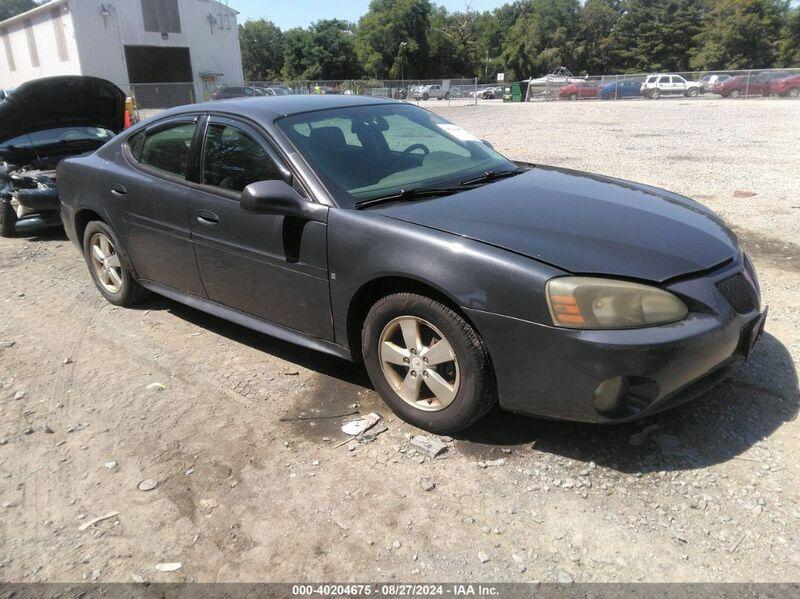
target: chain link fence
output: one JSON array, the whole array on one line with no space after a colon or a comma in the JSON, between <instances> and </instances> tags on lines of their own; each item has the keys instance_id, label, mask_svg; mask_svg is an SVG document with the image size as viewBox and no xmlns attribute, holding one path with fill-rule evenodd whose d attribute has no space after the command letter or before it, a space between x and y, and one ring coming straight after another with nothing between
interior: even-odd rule
<instances>
[{"instance_id":1,"label":"chain link fence","mask_svg":"<svg viewBox=\"0 0 800 599\"><path fill-rule=\"evenodd\" d=\"M800 68L780 69L695 71L691 72L658 72L576 77L563 74L548 76L521 83L527 87L525 95L527 101L555 101L656 99L675 96L693 98L746 98L774 96L792 98L800 98Z\"/></svg>"},{"instance_id":2,"label":"chain link fence","mask_svg":"<svg viewBox=\"0 0 800 599\"><path fill-rule=\"evenodd\" d=\"M463 106L476 104L487 86L478 86L477 79L404 80L367 80L309 81L252 81L222 84L208 83L160 83L132 84L123 88L127 95L132 98L135 109L135 117L139 119L147 118L171 107L201 102L243 97L261 97L295 95L357 95L400 100L425 105Z\"/></svg>"},{"instance_id":3,"label":"chain link fence","mask_svg":"<svg viewBox=\"0 0 800 599\"><path fill-rule=\"evenodd\" d=\"M207 83L161 83L133 84L123 88L134 104L134 121L147 118L174 106L239 97L298 95L358 95L400 100L424 106L466 106L507 101L536 101L639 100L672 97L737 99L775 96L789 98L800 98L800 68L777 69L620 74L576 77L564 72L520 82L479 84L477 79L391 80L374 79L322 81L252 81L225 84Z\"/></svg>"}]
</instances>

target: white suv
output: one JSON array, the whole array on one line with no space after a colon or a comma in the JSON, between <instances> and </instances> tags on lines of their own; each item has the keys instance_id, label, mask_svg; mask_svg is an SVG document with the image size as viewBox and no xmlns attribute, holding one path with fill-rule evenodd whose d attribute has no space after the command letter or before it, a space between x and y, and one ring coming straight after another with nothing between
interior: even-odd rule
<instances>
[{"instance_id":1,"label":"white suv","mask_svg":"<svg viewBox=\"0 0 800 599\"><path fill-rule=\"evenodd\" d=\"M423 85L415 89L413 93L413 98L416 100L427 100L431 98L450 100L451 95L449 90L449 86L437 85Z\"/></svg>"},{"instance_id":2,"label":"white suv","mask_svg":"<svg viewBox=\"0 0 800 599\"><path fill-rule=\"evenodd\" d=\"M657 99L663 95L683 95L689 97L696 97L700 91L700 86L698 82L692 81L688 81L679 75L669 74L655 74L648 76L641 89L643 95L651 99Z\"/></svg>"}]
</instances>

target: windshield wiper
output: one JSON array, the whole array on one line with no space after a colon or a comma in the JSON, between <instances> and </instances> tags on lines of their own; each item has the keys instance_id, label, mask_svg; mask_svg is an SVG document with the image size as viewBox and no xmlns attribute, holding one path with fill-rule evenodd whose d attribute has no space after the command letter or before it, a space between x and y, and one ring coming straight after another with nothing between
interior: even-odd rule
<instances>
[{"instance_id":1,"label":"windshield wiper","mask_svg":"<svg viewBox=\"0 0 800 599\"><path fill-rule=\"evenodd\" d=\"M395 201L404 201L427 197L441 196L450 195L463 192L471 188L461 183L459 187L443 187L439 188L433 187L422 187L406 189L402 189L397 193L361 201L354 204L355 209L363 209L375 205Z\"/></svg>"},{"instance_id":2,"label":"windshield wiper","mask_svg":"<svg viewBox=\"0 0 800 599\"><path fill-rule=\"evenodd\" d=\"M520 167L516 169L504 171L493 171L491 170L487 171L481 176L459 182L459 185L465 186L491 182L492 181L498 179L517 175L527 171L528 169Z\"/></svg>"}]
</instances>

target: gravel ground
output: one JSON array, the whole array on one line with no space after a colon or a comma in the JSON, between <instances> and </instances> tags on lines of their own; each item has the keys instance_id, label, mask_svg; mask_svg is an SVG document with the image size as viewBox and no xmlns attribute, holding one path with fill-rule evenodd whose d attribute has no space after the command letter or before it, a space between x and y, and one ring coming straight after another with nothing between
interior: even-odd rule
<instances>
[{"instance_id":1,"label":"gravel ground","mask_svg":"<svg viewBox=\"0 0 800 599\"><path fill-rule=\"evenodd\" d=\"M289 581L293 580L658 581L800 581L800 523L797 366L800 355L800 252L797 245L800 203L796 196L800 102L773 100L739 102L667 100L656 102L518 104L434 109L482 136L513 158L588 170L663 186L692 196L715 208L734 226L754 258L771 311L766 333L751 360L705 397L676 410L624 427L599 427L542 421L495 412L475 428L450 441L444 454L433 460L411 446L407 437L420 432L392 417L356 366L265 337L159 298L129 311L106 304L93 287L77 250L61 236L0 239L0 579L8 581ZM379 411L387 428L370 443L342 445L341 418L300 419L354 411ZM154 490L137 489L147 479Z\"/></svg>"}]
</instances>

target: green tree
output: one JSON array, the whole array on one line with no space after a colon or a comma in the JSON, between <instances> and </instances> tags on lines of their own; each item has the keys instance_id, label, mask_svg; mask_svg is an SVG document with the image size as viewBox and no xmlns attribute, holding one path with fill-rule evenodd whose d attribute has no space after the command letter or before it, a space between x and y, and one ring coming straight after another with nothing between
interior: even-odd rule
<instances>
[{"instance_id":1,"label":"green tree","mask_svg":"<svg viewBox=\"0 0 800 599\"><path fill-rule=\"evenodd\" d=\"M614 33L617 22L621 18L623 11L619 0L587 0L580 11L579 40L577 48L581 69L593 74L609 72L613 67L612 59L615 43Z\"/></svg>"},{"instance_id":2,"label":"green tree","mask_svg":"<svg viewBox=\"0 0 800 599\"><path fill-rule=\"evenodd\" d=\"M515 78L521 78L531 75L540 75L562 65L576 69L576 40L578 36L580 5L579 0L531 0L521 5L522 13L507 32L502 45L501 59L507 74Z\"/></svg>"},{"instance_id":3,"label":"green tree","mask_svg":"<svg viewBox=\"0 0 800 599\"><path fill-rule=\"evenodd\" d=\"M402 72L408 77L419 77L429 73L434 66L430 64L429 56L428 36L432 7L428 0L372 0L368 12L360 18L356 44L358 55L366 75L382 78L398 78Z\"/></svg>"},{"instance_id":4,"label":"green tree","mask_svg":"<svg viewBox=\"0 0 800 599\"><path fill-rule=\"evenodd\" d=\"M268 20L261 19L247 21L239 27L242 62L245 78L250 81L269 81L279 77L283 68L284 44L283 33L275 24Z\"/></svg>"},{"instance_id":5,"label":"green tree","mask_svg":"<svg viewBox=\"0 0 800 599\"><path fill-rule=\"evenodd\" d=\"M445 8L437 8L433 10L430 20L430 29L428 35L428 44L430 56L429 64L433 66L426 75L446 77L473 77L476 69L475 59L478 43L475 25L476 14L469 10L462 12L448 13Z\"/></svg>"},{"instance_id":6,"label":"green tree","mask_svg":"<svg viewBox=\"0 0 800 599\"><path fill-rule=\"evenodd\" d=\"M788 13L785 25L783 29L779 46L779 61L781 66L800 66L800 6L797 6Z\"/></svg>"},{"instance_id":7,"label":"green tree","mask_svg":"<svg viewBox=\"0 0 800 599\"><path fill-rule=\"evenodd\" d=\"M356 55L354 26L346 21L335 19L317 21L307 29L291 29L284 34L284 75L288 80L341 80L359 77L361 69Z\"/></svg>"},{"instance_id":8,"label":"green tree","mask_svg":"<svg viewBox=\"0 0 800 599\"><path fill-rule=\"evenodd\" d=\"M0 21L10 18L36 7L37 3L32 0L0 0Z\"/></svg>"},{"instance_id":9,"label":"green tree","mask_svg":"<svg viewBox=\"0 0 800 599\"><path fill-rule=\"evenodd\" d=\"M706 17L702 31L696 37L697 47L691 58L691 66L701 69L736 69L761 68L772 66L777 58L780 42L780 34L788 6L783 0L716 0Z\"/></svg>"},{"instance_id":10,"label":"green tree","mask_svg":"<svg viewBox=\"0 0 800 599\"><path fill-rule=\"evenodd\" d=\"M702 30L704 17L707 11L704 3L693 0L627 0L622 6L624 12L617 23L615 29L611 64L618 69L629 72L646 71L688 71L696 36Z\"/></svg>"}]
</instances>

